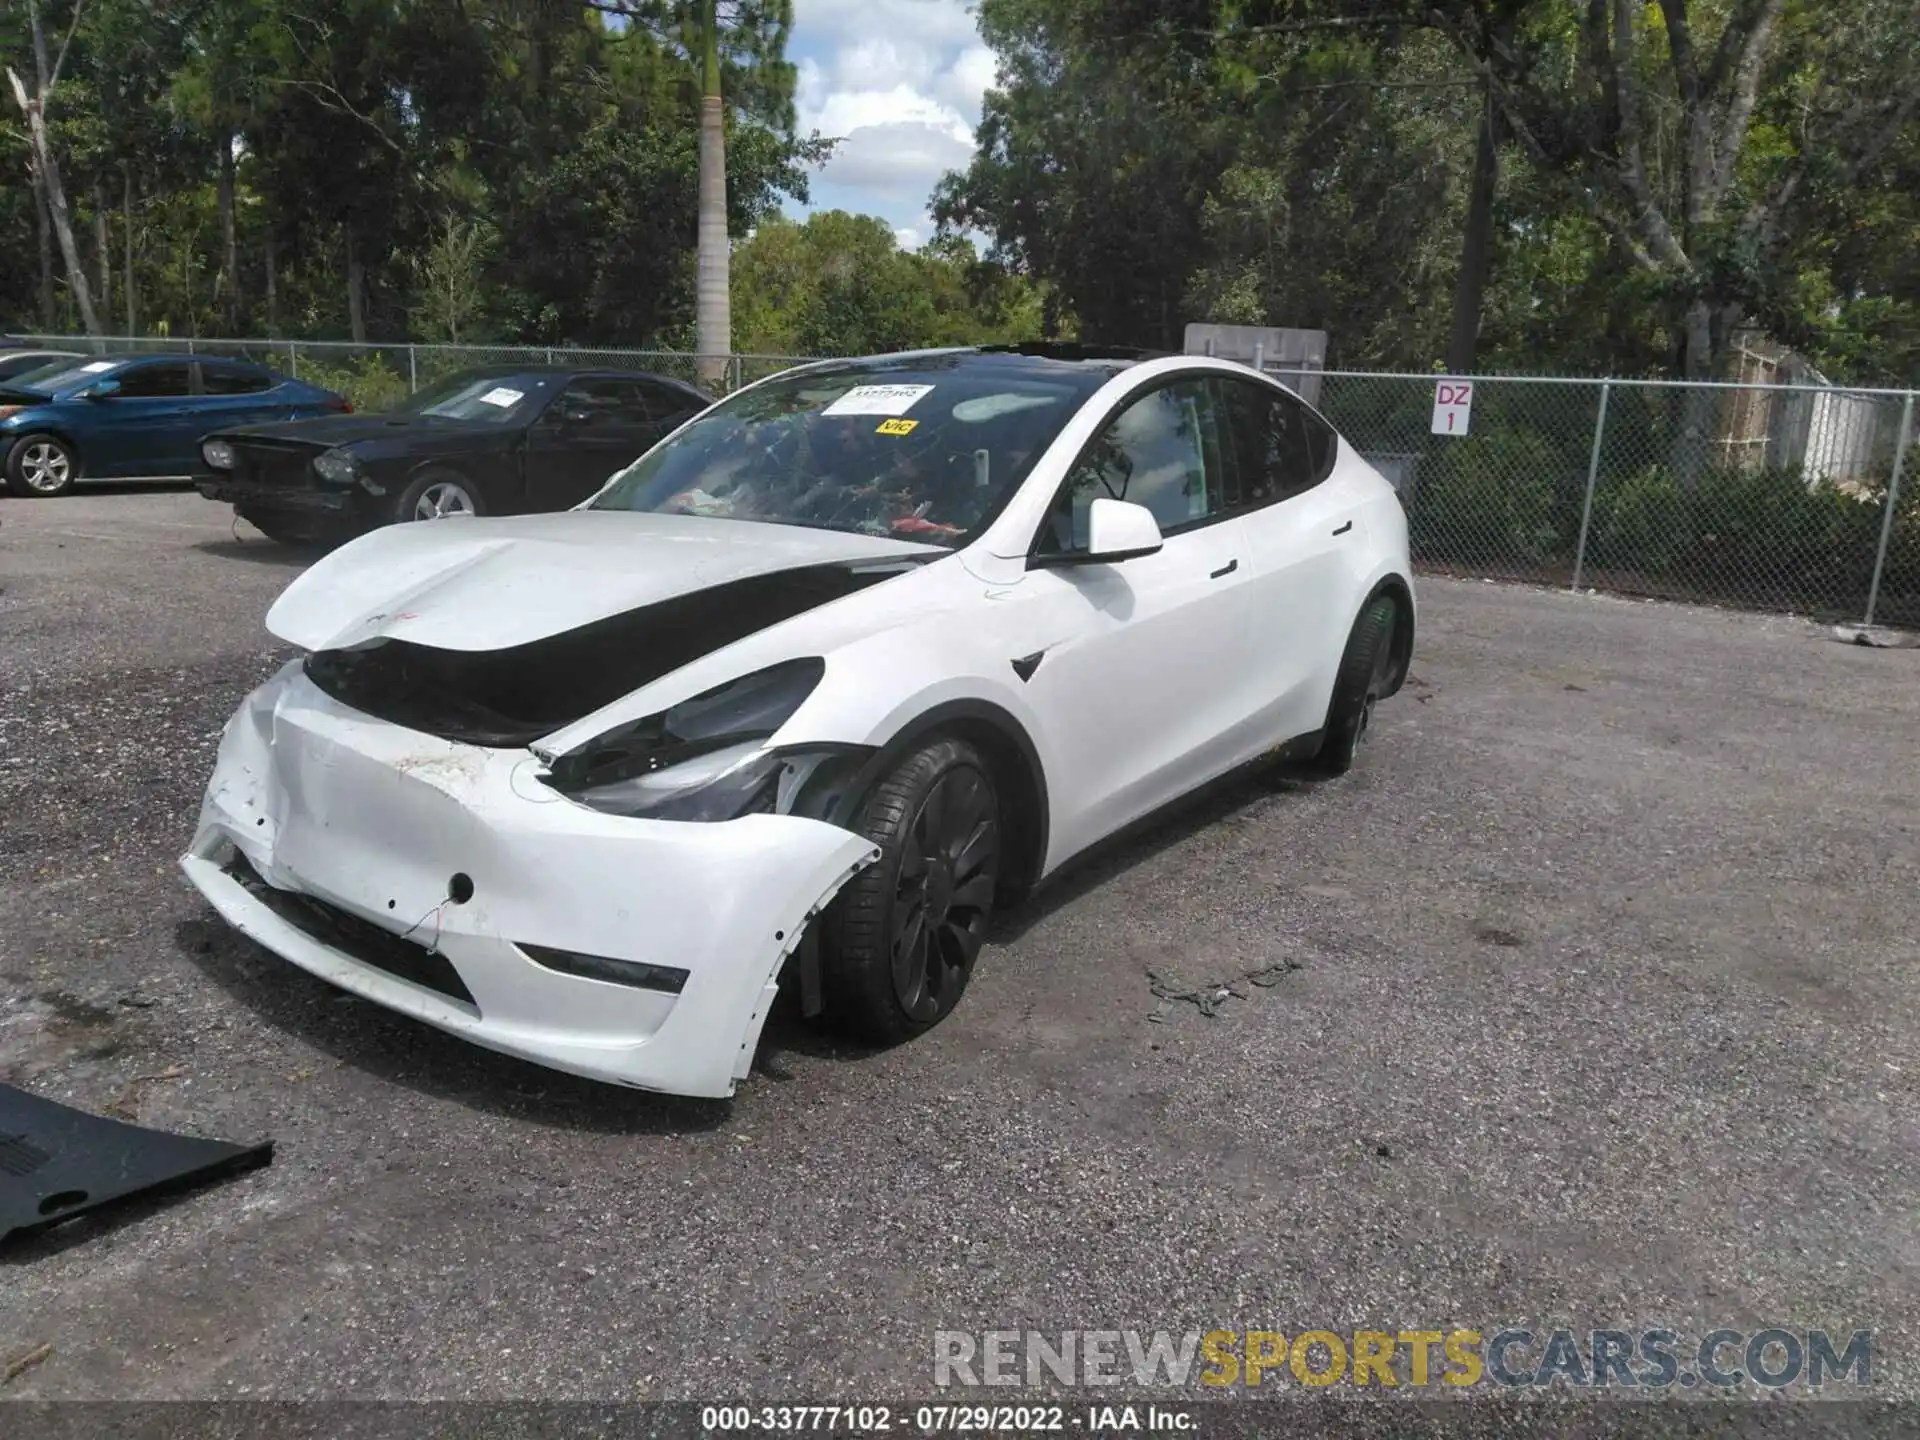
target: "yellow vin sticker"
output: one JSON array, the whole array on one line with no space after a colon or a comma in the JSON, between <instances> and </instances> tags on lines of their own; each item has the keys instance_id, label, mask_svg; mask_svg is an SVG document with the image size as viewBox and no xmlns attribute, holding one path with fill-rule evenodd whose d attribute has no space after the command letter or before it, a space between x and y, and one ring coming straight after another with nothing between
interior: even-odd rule
<instances>
[{"instance_id":1,"label":"yellow vin sticker","mask_svg":"<svg viewBox=\"0 0 1920 1440\"><path fill-rule=\"evenodd\" d=\"M875 433L883 435L903 436L911 433L917 426L918 420L899 418L891 418L883 421L877 428Z\"/></svg>"}]
</instances>

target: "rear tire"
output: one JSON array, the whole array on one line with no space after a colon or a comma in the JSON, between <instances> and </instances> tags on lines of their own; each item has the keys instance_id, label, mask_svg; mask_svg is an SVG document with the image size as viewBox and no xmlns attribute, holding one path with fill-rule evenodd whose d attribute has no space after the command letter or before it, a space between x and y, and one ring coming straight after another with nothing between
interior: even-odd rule
<instances>
[{"instance_id":1,"label":"rear tire","mask_svg":"<svg viewBox=\"0 0 1920 1440\"><path fill-rule=\"evenodd\" d=\"M855 827L878 845L881 857L850 880L823 918L823 981L829 1012L848 1031L872 1043L895 1044L926 1032L952 1012L967 987L993 909L1003 855L1000 804L988 764L970 745L955 739L936 739L903 760L868 796Z\"/></svg>"},{"instance_id":2,"label":"rear tire","mask_svg":"<svg viewBox=\"0 0 1920 1440\"><path fill-rule=\"evenodd\" d=\"M1391 596L1382 595L1370 600L1354 624L1336 679L1321 746L1312 765L1323 774L1335 776L1346 774L1352 768L1359 748L1367 736L1376 704L1386 688L1393 662L1393 638L1398 619L1398 605Z\"/></svg>"},{"instance_id":3,"label":"rear tire","mask_svg":"<svg viewBox=\"0 0 1920 1440\"><path fill-rule=\"evenodd\" d=\"M393 519L400 523L461 515L476 516L486 514L486 509L477 486L463 475L448 469L430 469L417 476L395 503Z\"/></svg>"},{"instance_id":4,"label":"rear tire","mask_svg":"<svg viewBox=\"0 0 1920 1440\"><path fill-rule=\"evenodd\" d=\"M21 438L9 451L5 469L7 487L16 495L33 498L49 498L68 493L81 474L78 456L71 446L59 437L48 433L31 433Z\"/></svg>"}]
</instances>

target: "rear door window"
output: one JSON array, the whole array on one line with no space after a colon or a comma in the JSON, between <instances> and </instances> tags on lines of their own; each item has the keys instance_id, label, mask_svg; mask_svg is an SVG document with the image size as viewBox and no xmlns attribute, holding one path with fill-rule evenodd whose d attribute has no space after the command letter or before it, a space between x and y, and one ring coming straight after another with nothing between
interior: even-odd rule
<instances>
[{"instance_id":1,"label":"rear door window","mask_svg":"<svg viewBox=\"0 0 1920 1440\"><path fill-rule=\"evenodd\" d=\"M117 377L120 383L119 395L130 398L153 398L184 397L192 394L190 368L186 363L165 363L139 366L121 371Z\"/></svg>"},{"instance_id":2,"label":"rear door window","mask_svg":"<svg viewBox=\"0 0 1920 1440\"><path fill-rule=\"evenodd\" d=\"M1277 503L1312 488L1327 474L1332 461L1333 432L1297 398L1254 381L1222 376L1211 381L1220 393L1227 431L1229 509L1240 511Z\"/></svg>"},{"instance_id":3,"label":"rear door window","mask_svg":"<svg viewBox=\"0 0 1920 1440\"><path fill-rule=\"evenodd\" d=\"M201 362L203 389L207 395L240 395L262 393L273 386L273 377L267 372L256 367L229 363Z\"/></svg>"}]
</instances>

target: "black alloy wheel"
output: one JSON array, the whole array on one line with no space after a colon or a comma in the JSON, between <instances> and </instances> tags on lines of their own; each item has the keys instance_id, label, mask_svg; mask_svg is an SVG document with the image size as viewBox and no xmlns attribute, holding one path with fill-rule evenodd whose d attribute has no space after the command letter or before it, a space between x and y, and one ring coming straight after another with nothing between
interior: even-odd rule
<instances>
[{"instance_id":1,"label":"black alloy wheel","mask_svg":"<svg viewBox=\"0 0 1920 1440\"><path fill-rule=\"evenodd\" d=\"M831 911L824 962L831 1005L841 1020L864 1038L893 1044L929 1029L953 1011L969 983L993 910L1002 856L1001 808L988 766L972 748L959 740L937 740L911 755L876 787L863 812L861 829L881 848L881 858L850 880Z\"/></svg>"}]
</instances>

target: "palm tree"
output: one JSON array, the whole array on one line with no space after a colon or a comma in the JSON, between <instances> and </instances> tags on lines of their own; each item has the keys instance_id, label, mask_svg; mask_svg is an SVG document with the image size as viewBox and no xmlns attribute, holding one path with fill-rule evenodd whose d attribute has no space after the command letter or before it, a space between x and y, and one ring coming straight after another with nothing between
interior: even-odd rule
<instances>
[{"instance_id":1,"label":"palm tree","mask_svg":"<svg viewBox=\"0 0 1920 1440\"><path fill-rule=\"evenodd\" d=\"M710 389L724 385L731 347L730 284L730 246L728 233L725 149L725 108L721 85L718 0L697 0L683 8L695 12L689 50L697 43L702 75L698 146L696 276L696 369L701 383Z\"/></svg>"},{"instance_id":2,"label":"palm tree","mask_svg":"<svg viewBox=\"0 0 1920 1440\"><path fill-rule=\"evenodd\" d=\"M726 171L726 116L730 105L790 133L793 126L794 68L784 57L793 22L793 0L586 0L590 8L645 28L662 40L677 44L696 68L700 82L697 195L696 362L700 382L711 388L724 385L732 346L729 283L730 248Z\"/></svg>"}]
</instances>

